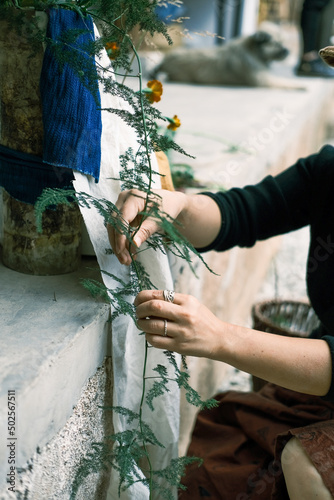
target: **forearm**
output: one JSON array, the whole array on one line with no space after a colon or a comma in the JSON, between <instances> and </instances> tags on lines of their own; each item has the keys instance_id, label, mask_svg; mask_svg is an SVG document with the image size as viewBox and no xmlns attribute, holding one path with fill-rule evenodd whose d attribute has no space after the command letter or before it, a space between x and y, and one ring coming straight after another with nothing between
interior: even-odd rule
<instances>
[{"instance_id":1,"label":"forearm","mask_svg":"<svg viewBox=\"0 0 334 500\"><path fill-rule=\"evenodd\" d=\"M218 206L213 199L208 196L202 195L183 195L185 196L183 209L177 218L177 221L181 224L180 231L195 247L200 248L205 247L214 241L218 234L221 227L221 214Z\"/></svg>"},{"instance_id":2,"label":"forearm","mask_svg":"<svg viewBox=\"0 0 334 500\"><path fill-rule=\"evenodd\" d=\"M261 332L238 326L223 323L224 332L219 337L219 345L212 357L232 365L241 370L249 373L268 381L296 391L322 396L326 394L330 388L332 373L332 365L329 347L325 341L316 339L292 338Z\"/></svg>"},{"instance_id":3,"label":"forearm","mask_svg":"<svg viewBox=\"0 0 334 500\"><path fill-rule=\"evenodd\" d=\"M241 370L282 386L299 392L321 396L326 395L330 389L332 377L332 365L330 349L325 340L287 337L258 331L224 322L216 317L211 311L193 296L176 293L173 303L165 302L162 291L156 290L146 290L139 293L135 301L138 325L146 334L147 341L154 347L177 352L184 355L205 357L227 363ZM164 323L167 319L168 333L164 334Z\"/></svg>"}]
</instances>

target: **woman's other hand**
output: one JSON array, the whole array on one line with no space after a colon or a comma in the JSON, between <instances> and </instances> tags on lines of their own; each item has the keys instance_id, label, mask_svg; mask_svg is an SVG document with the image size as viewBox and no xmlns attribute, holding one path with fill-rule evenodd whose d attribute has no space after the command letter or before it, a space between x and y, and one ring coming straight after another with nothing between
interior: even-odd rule
<instances>
[{"instance_id":1,"label":"woman's other hand","mask_svg":"<svg viewBox=\"0 0 334 500\"><path fill-rule=\"evenodd\" d=\"M119 196L116 202L116 206L119 211L122 222L131 226L135 231L141 222L139 230L134 235L133 241L138 248L151 236L159 230L159 220L149 216L142 221L141 213L144 211L146 203L146 194L135 189L122 192ZM186 195L179 192L172 192L164 190L156 190L150 197L148 204L148 208L151 203L156 203L160 211L169 215L172 219L176 219L184 208L186 204ZM119 261L123 264L130 265L131 259L129 249L129 242L124 234L109 224L107 227L110 244Z\"/></svg>"}]
</instances>

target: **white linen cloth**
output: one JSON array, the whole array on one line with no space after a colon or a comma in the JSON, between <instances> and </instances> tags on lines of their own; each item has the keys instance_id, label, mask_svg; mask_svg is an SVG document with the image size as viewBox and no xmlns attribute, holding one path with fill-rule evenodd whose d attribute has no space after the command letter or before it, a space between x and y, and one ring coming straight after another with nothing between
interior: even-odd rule
<instances>
[{"instance_id":1,"label":"white linen cloth","mask_svg":"<svg viewBox=\"0 0 334 500\"><path fill-rule=\"evenodd\" d=\"M114 381L113 401L115 406L122 406L138 413L142 393L145 344L145 337L141 335L130 317L122 315L112 322L112 354ZM100 176L98 183L91 177L75 171L74 189L78 192L84 192L98 198L105 198L115 203L121 189L120 181L111 178L119 178L120 165L119 156L131 146L134 151L138 150L137 138L133 129L126 125L124 121L115 115L106 111L102 111L102 135L101 144L102 154ZM169 465L170 459L178 457L179 419L179 387L172 381L169 385L170 391L154 400L155 411L153 413L144 403L143 418L158 438L166 448L148 446L153 469L162 469ZM130 268L120 264L114 255L107 254L105 250L110 247L103 220L94 207L89 209L80 208L101 270L109 272L126 281L129 279ZM138 260L143 264L150 275L151 280L158 289L173 289L173 281L167 255L159 251L149 249L140 253ZM161 350L150 348L148 354L146 377L158 375L151 370L159 364L165 365L168 369L170 378L174 378L174 370L170 367L167 359ZM148 488L139 482L120 494L122 500L144 500L150 498ZM100 85L101 109L115 108L128 109L127 103L118 98L104 92ZM118 474L113 469L108 492L108 500L117 500L119 479ZM125 418L114 413L113 418L115 434L128 428ZM112 288L120 284L102 272L103 281L108 288ZM108 57L105 52L97 62L105 67L110 66ZM158 171L155 155L151 155L153 170ZM148 390L155 379L148 379L146 383ZM157 499L162 497L153 491L151 498ZM157 175L154 186L159 187L160 181Z\"/></svg>"}]
</instances>

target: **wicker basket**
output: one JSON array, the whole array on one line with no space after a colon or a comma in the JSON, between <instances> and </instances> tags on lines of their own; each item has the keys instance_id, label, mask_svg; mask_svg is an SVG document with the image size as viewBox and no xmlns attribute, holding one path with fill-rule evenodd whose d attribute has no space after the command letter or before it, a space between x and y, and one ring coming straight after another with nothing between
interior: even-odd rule
<instances>
[{"instance_id":1,"label":"wicker basket","mask_svg":"<svg viewBox=\"0 0 334 500\"><path fill-rule=\"evenodd\" d=\"M307 303L294 301L274 300L258 303L253 306L252 311L253 328L257 330L290 337L307 337L313 330L319 326L319 321L312 307ZM254 391L260 390L266 382L254 376L252 378Z\"/></svg>"}]
</instances>

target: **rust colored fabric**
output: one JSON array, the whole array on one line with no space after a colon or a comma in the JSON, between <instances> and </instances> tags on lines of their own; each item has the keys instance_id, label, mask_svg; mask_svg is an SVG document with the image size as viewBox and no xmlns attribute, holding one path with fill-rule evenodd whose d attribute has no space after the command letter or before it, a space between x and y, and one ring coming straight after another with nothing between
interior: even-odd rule
<instances>
[{"instance_id":1,"label":"rust colored fabric","mask_svg":"<svg viewBox=\"0 0 334 500\"><path fill-rule=\"evenodd\" d=\"M176 190L174 188L171 172L170 166L168 158L165 153L161 151L156 151L155 154L157 159L159 171L161 182L161 188L167 190L172 191Z\"/></svg>"},{"instance_id":2,"label":"rust colored fabric","mask_svg":"<svg viewBox=\"0 0 334 500\"><path fill-rule=\"evenodd\" d=\"M189 466L182 482L187 488L186 492L180 489L179 500L288 500L280 459L281 450L293 434L298 438L323 478L325 484L334 497L334 403L328 402L319 397L306 395L282 388L273 384L266 384L261 391L246 393L231 391L216 396L219 406L213 409L200 412L197 419L187 455L201 457L204 461L202 466L195 465Z\"/></svg>"}]
</instances>

